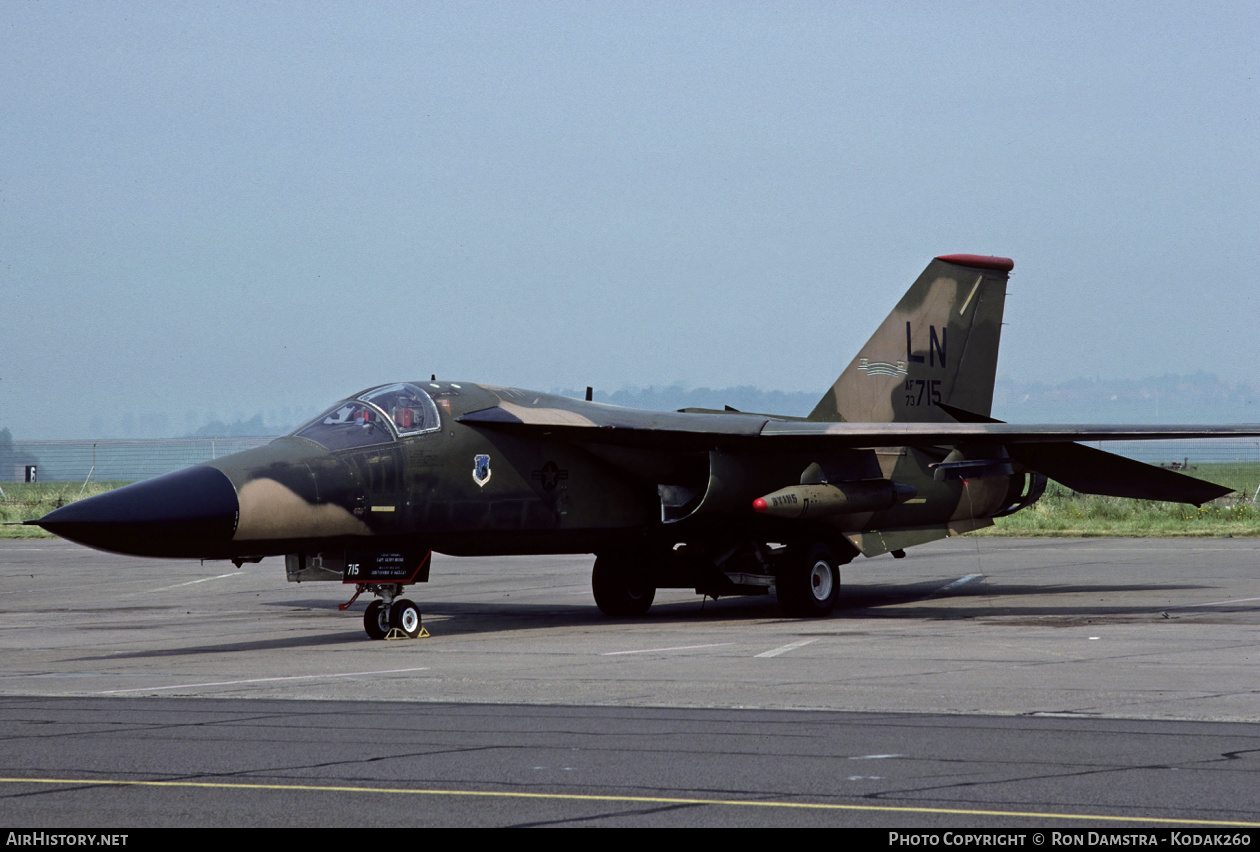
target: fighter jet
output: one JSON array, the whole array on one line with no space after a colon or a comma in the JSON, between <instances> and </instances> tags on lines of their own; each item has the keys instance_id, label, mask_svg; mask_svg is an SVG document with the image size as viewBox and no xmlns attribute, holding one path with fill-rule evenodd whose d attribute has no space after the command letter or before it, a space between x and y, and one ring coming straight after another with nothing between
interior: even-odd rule
<instances>
[{"instance_id":1,"label":"fighter jet","mask_svg":"<svg viewBox=\"0 0 1260 852\"><path fill-rule=\"evenodd\" d=\"M123 554L252 562L284 555L288 580L336 580L375 596L363 618L369 637L414 636L422 630L419 608L402 594L408 585L429 581L430 555L593 554L594 603L610 617L644 615L659 588L686 588L710 597L770 594L793 616L823 616L837 605L841 567L859 556L902 555L909 546L976 530L1036 502L1051 478L1079 492L1201 504L1229 493L1226 488L1085 446L1078 441L1260 435L1260 426L1012 425L990 417L1010 258L949 254L934 259L807 417L695 409L655 413L500 386L431 379L379 385L342 400L308 423L266 445L66 505L31 523L78 543ZM824 340L797 347L810 357L828 358Z\"/></svg>"}]
</instances>

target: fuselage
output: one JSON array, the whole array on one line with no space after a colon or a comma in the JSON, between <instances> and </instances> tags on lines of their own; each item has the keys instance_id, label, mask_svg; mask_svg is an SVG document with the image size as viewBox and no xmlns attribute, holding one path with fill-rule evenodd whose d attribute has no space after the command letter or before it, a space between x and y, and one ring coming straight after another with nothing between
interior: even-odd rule
<instances>
[{"instance_id":1,"label":"fuselage","mask_svg":"<svg viewBox=\"0 0 1260 852\"><path fill-rule=\"evenodd\" d=\"M302 427L270 444L71 504L44 517L39 524L60 535L98 548L140 555L203 558L243 558L355 548L424 548L457 555L598 551L647 539L663 547L678 542L749 537L787 541L812 524L831 533L935 525L990 515L1007 507L1023 476L992 475L968 479L934 477L931 469L948 452L906 448L851 451L834 460L855 479L910 482L912 497L886 509L802 522L759 515L751 508L756 497L799 482L800 471L820 458L806 454L748 454L715 438L711 446L627 448L611 444L523 436L459 422L462 414L498 406L552 406L576 419L608 411L608 406L524 390L435 380L380 386L346 399Z\"/></svg>"}]
</instances>

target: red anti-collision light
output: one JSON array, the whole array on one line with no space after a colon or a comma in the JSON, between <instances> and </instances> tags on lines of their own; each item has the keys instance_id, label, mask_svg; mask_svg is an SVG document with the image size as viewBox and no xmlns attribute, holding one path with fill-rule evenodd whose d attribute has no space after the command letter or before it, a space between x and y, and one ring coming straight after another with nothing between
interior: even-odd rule
<instances>
[{"instance_id":1,"label":"red anti-collision light","mask_svg":"<svg viewBox=\"0 0 1260 852\"><path fill-rule=\"evenodd\" d=\"M760 512L765 512L767 509L767 502L762 498L757 498L753 501L752 505L755 511Z\"/></svg>"},{"instance_id":2,"label":"red anti-collision light","mask_svg":"<svg viewBox=\"0 0 1260 852\"><path fill-rule=\"evenodd\" d=\"M967 254L940 255L935 259L963 266L990 269L1007 272L1013 269L1013 260L1008 258Z\"/></svg>"}]
</instances>

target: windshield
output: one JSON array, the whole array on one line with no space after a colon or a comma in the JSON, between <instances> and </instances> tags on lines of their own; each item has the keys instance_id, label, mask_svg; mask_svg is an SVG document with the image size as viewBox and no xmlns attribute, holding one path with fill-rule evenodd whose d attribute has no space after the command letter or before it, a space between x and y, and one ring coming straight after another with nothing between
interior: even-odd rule
<instances>
[{"instance_id":1,"label":"windshield","mask_svg":"<svg viewBox=\"0 0 1260 852\"><path fill-rule=\"evenodd\" d=\"M331 451L394 441L394 436L381 413L370 406L358 401L350 401L340 404L298 431L293 435L315 441Z\"/></svg>"},{"instance_id":2,"label":"windshield","mask_svg":"<svg viewBox=\"0 0 1260 852\"><path fill-rule=\"evenodd\" d=\"M400 435L404 435L441 428L436 406L426 392L409 383L400 383L374 389L359 395L358 399L370 402L389 416Z\"/></svg>"},{"instance_id":3,"label":"windshield","mask_svg":"<svg viewBox=\"0 0 1260 852\"><path fill-rule=\"evenodd\" d=\"M401 436L440 429L440 421L436 406L424 391L412 384L401 383L376 388L359 395L357 399L342 402L293 433L294 436L312 440L330 450L340 450L395 441L395 431Z\"/></svg>"}]
</instances>

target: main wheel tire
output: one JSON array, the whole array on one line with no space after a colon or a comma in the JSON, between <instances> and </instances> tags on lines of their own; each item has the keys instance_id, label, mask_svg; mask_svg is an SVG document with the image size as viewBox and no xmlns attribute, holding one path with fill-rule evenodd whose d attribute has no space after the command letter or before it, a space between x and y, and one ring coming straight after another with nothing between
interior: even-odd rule
<instances>
[{"instance_id":1,"label":"main wheel tire","mask_svg":"<svg viewBox=\"0 0 1260 852\"><path fill-rule=\"evenodd\" d=\"M786 555L786 560L779 570L776 583L777 595L781 606L787 614L798 617L821 617L831 612L838 601L840 578L837 560L831 550L825 544L817 543L806 548L792 549Z\"/></svg>"},{"instance_id":2,"label":"main wheel tire","mask_svg":"<svg viewBox=\"0 0 1260 852\"><path fill-rule=\"evenodd\" d=\"M398 629L409 638L415 638L419 635L421 628L421 616L415 604L409 600L401 599L394 602L389 611L389 626Z\"/></svg>"},{"instance_id":3,"label":"main wheel tire","mask_svg":"<svg viewBox=\"0 0 1260 852\"><path fill-rule=\"evenodd\" d=\"M383 602L378 599L369 603L364 615L364 627L369 638L376 640L384 639L390 629L388 612Z\"/></svg>"},{"instance_id":4,"label":"main wheel tire","mask_svg":"<svg viewBox=\"0 0 1260 852\"><path fill-rule=\"evenodd\" d=\"M603 555L596 558L592 575L592 588L597 606L605 614L612 617L627 617L640 616L647 612L653 602L656 589L641 561L622 555Z\"/></svg>"}]
</instances>

